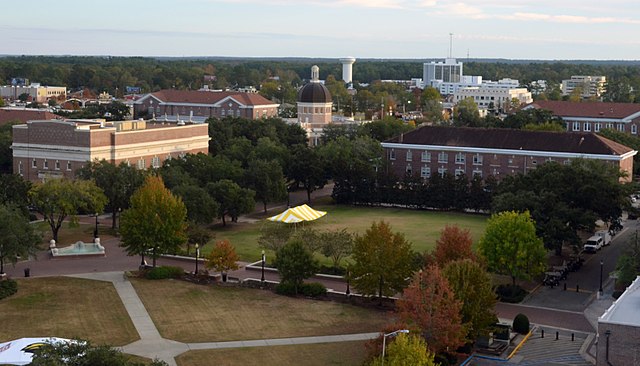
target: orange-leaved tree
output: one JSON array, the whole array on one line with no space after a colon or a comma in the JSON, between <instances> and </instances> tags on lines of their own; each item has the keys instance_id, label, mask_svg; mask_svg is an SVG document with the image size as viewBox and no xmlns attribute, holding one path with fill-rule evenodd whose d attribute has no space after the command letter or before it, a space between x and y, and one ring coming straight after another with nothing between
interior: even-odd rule
<instances>
[{"instance_id":1,"label":"orange-leaved tree","mask_svg":"<svg viewBox=\"0 0 640 366\"><path fill-rule=\"evenodd\" d=\"M462 259L467 259L476 260L476 256L472 249L472 240L469 229L462 229L456 225L447 225L442 229L440 237L436 242L436 246L432 254L432 262L442 268L448 263L454 261Z\"/></svg>"},{"instance_id":2,"label":"orange-leaved tree","mask_svg":"<svg viewBox=\"0 0 640 366\"><path fill-rule=\"evenodd\" d=\"M225 272L238 269L237 262L239 259L234 246L227 240L221 240L216 242L214 247L207 257L206 267L221 272L223 280L224 282L226 279Z\"/></svg>"}]
</instances>

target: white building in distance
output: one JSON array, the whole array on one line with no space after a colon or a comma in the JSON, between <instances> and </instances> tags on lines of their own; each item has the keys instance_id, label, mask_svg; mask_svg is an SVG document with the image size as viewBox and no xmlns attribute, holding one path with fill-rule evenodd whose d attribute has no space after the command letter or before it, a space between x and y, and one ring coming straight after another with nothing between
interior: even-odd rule
<instances>
[{"instance_id":1,"label":"white building in distance","mask_svg":"<svg viewBox=\"0 0 640 366\"><path fill-rule=\"evenodd\" d=\"M582 98L586 99L594 97L598 98L605 92L606 76L571 76L571 79L562 80L561 91L562 89L562 95L571 95L577 88L581 88L581 94Z\"/></svg>"}]
</instances>

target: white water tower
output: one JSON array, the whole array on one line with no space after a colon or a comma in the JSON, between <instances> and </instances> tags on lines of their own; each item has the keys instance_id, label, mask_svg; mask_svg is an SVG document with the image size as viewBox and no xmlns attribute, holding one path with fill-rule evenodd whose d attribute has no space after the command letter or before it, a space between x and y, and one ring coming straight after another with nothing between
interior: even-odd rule
<instances>
[{"instance_id":1,"label":"white water tower","mask_svg":"<svg viewBox=\"0 0 640 366\"><path fill-rule=\"evenodd\" d=\"M345 83L352 83L352 65L355 63L356 59L352 57L348 57L346 58L342 58L339 60L342 64L342 78Z\"/></svg>"}]
</instances>

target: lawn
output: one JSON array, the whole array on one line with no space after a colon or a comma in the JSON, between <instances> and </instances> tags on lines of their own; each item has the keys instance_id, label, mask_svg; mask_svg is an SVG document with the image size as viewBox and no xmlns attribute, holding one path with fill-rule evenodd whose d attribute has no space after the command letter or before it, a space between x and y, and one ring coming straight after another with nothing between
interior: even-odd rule
<instances>
[{"instance_id":1,"label":"lawn","mask_svg":"<svg viewBox=\"0 0 640 366\"><path fill-rule=\"evenodd\" d=\"M304 363L305 366L319 366L332 365L349 366L362 365L366 357L365 341L346 342L317 344L261 347L214 350L200 350L187 352L177 357L176 360L179 366L215 365L238 366L257 364L265 366L296 366Z\"/></svg>"},{"instance_id":2,"label":"lawn","mask_svg":"<svg viewBox=\"0 0 640 366\"><path fill-rule=\"evenodd\" d=\"M418 252L430 251L435 247L435 243L445 225L454 224L464 229L469 229L475 243L484 232L487 216L452 212L446 212L374 207L358 207L342 205L313 205L315 209L329 212L326 216L314 222L302 224L308 227L312 227L320 231L333 230L345 228L350 232L363 235L373 222L383 220L389 223L394 231L404 233L405 237L411 242L414 250ZM209 252L212 244L216 240L228 239L234 246L240 258L245 261L257 261L260 257L260 249L257 244L257 240L260 235L260 228L267 223L263 218L277 213L271 212L267 215L261 215L256 223L241 222L236 224L231 223L224 227L215 227L215 239L203 249L203 253Z\"/></svg>"},{"instance_id":3,"label":"lawn","mask_svg":"<svg viewBox=\"0 0 640 366\"><path fill-rule=\"evenodd\" d=\"M246 288L198 285L176 280L156 280L130 279L133 285L163 337L183 342L209 342L330 335L379 331L390 319L390 314L333 302L291 298L277 295L269 291Z\"/></svg>"},{"instance_id":4,"label":"lawn","mask_svg":"<svg viewBox=\"0 0 640 366\"><path fill-rule=\"evenodd\" d=\"M0 301L0 343L17 338L53 336L57 337L86 339L96 344L105 344L121 346L140 339L112 283L67 277L50 277L42 278L18 279L18 293Z\"/></svg>"},{"instance_id":5,"label":"lawn","mask_svg":"<svg viewBox=\"0 0 640 366\"><path fill-rule=\"evenodd\" d=\"M62 246L70 245L78 241L89 242L93 242L93 236L95 225L87 223L81 223L71 226L68 222L64 222L61 227L58 233L58 243ZM52 234L50 226L45 222L41 221L33 224L36 228L42 232L43 244L48 247L49 242L52 238ZM110 227L104 226L99 226L99 233L101 240L105 240L114 236L114 232ZM106 220L110 226L110 220Z\"/></svg>"}]
</instances>

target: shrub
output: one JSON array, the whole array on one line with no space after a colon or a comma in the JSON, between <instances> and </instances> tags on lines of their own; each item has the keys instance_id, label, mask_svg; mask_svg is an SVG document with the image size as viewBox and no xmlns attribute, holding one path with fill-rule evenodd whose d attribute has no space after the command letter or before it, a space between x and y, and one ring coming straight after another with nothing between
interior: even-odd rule
<instances>
[{"instance_id":1,"label":"shrub","mask_svg":"<svg viewBox=\"0 0 640 366\"><path fill-rule=\"evenodd\" d=\"M296 294L295 291L295 286L293 283L287 282L280 282L280 283L276 285L275 290L276 293L280 295L289 296L293 296Z\"/></svg>"},{"instance_id":2,"label":"shrub","mask_svg":"<svg viewBox=\"0 0 640 366\"><path fill-rule=\"evenodd\" d=\"M513 321L513 325L512 326L514 331L521 334L525 334L529 332L530 325L529 320L527 316L521 313L520 313L518 314L517 314Z\"/></svg>"},{"instance_id":3,"label":"shrub","mask_svg":"<svg viewBox=\"0 0 640 366\"><path fill-rule=\"evenodd\" d=\"M510 303L518 303L522 301L528 293L528 292L518 285L514 286L510 285L499 285L496 289L496 293L500 301Z\"/></svg>"},{"instance_id":4,"label":"shrub","mask_svg":"<svg viewBox=\"0 0 640 366\"><path fill-rule=\"evenodd\" d=\"M154 267L145 273L145 278L152 280L172 278L179 278L184 275L184 271L182 268L173 266L162 266L158 267Z\"/></svg>"},{"instance_id":5,"label":"shrub","mask_svg":"<svg viewBox=\"0 0 640 366\"><path fill-rule=\"evenodd\" d=\"M326 295L327 291L326 287L323 284L314 282L315 283L307 283L303 284L300 290L303 295L309 297L317 297Z\"/></svg>"},{"instance_id":6,"label":"shrub","mask_svg":"<svg viewBox=\"0 0 640 366\"><path fill-rule=\"evenodd\" d=\"M0 300L15 294L16 292L17 294L17 282L14 280L3 280L5 281L0 281Z\"/></svg>"}]
</instances>

